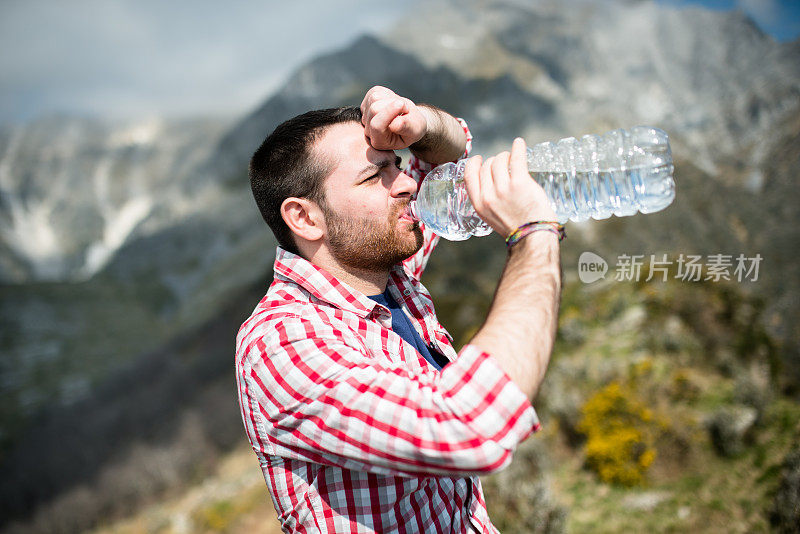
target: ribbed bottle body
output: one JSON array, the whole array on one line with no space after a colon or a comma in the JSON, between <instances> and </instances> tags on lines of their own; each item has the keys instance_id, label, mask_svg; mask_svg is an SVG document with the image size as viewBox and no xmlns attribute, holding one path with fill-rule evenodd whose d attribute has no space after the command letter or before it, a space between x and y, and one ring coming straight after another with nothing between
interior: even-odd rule
<instances>
[{"instance_id":1,"label":"ribbed bottle body","mask_svg":"<svg viewBox=\"0 0 800 534\"><path fill-rule=\"evenodd\" d=\"M544 189L560 222L607 218L612 215L627 216L641 213L652 213L663 209L673 201L675 193L672 158L667 134L656 128L640 126L626 130L614 130L601 135L587 135L579 139L567 138L554 143L541 143L528 149L528 164L531 175Z\"/></svg>"},{"instance_id":2,"label":"ribbed bottle body","mask_svg":"<svg viewBox=\"0 0 800 534\"><path fill-rule=\"evenodd\" d=\"M559 222L605 219L612 215L623 216L660 211L673 201L675 194L672 157L667 134L660 129L644 126L638 126L627 130L614 130L601 135L587 135L579 139L572 137L558 141L538 144L528 149L528 167L531 175L543 188ZM468 197L463 177L465 161L438 166L426 176L416 199L412 204L412 213L436 233L450 240L464 240L473 235L486 235L492 231L487 224L478 217Z\"/></svg>"}]
</instances>

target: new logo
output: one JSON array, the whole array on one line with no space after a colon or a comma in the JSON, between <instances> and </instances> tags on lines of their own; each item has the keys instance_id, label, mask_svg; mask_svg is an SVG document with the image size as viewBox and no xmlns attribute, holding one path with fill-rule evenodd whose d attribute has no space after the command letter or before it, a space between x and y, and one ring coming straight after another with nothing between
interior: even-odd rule
<instances>
[{"instance_id":1,"label":"new logo","mask_svg":"<svg viewBox=\"0 0 800 534\"><path fill-rule=\"evenodd\" d=\"M578 275L580 280L586 284L591 283L605 277L608 270L608 264L603 258L593 252L585 251L580 255L578 263Z\"/></svg>"}]
</instances>

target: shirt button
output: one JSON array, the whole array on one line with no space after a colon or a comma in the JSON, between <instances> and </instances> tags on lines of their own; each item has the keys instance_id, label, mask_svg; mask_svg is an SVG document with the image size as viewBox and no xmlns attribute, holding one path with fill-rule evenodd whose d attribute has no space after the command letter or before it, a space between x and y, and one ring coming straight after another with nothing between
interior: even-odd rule
<instances>
[{"instance_id":1,"label":"shirt button","mask_svg":"<svg viewBox=\"0 0 800 534\"><path fill-rule=\"evenodd\" d=\"M407 296L411 294L412 292L412 290L410 289L405 289L403 292L404 295Z\"/></svg>"}]
</instances>

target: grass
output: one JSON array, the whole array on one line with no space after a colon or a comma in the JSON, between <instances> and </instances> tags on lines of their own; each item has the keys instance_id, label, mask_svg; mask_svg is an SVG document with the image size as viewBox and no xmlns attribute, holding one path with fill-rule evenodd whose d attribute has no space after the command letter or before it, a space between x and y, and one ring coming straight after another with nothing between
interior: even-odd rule
<instances>
[{"instance_id":1,"label":"grass","mask_svg":"<svg viewBox=\"0 0 800 534\"><path fill-rule=\"evenodd\" d=\"M547 449L554 451L552 485L556 499L568 508L566 531L574 533L665 532L747 533L769 531L767 515L778 480L781 462L790 449L800 441L800 406L791 401L780 399L771 404L754 443L734 459L719 458L706 440L696 441L682 466L671 461L656 466L644 485L636 488L626 488L604 483L592 472L586 469L580 451L574 451L557 436L549 436ZM794 425L783 424L789 416L794 419Z\"/></svg>"},{"instance_id":2,"label":"grass","mask_svg":"<svg viewBox=\"0 0 800 534\"><path fill-rule=\"evenodd\" d=\"M751 370L769 366L775 348L757 332L742 328L742 321L753 317L730 312L748 303L727 292L717 297L714 287L675 287L660 283L657 292L629 284L615 284L602 288L574 285L565 287L562 303L561 331L543 390L535 405L545 428L521 446L508 470L483 480L490 515L502 532L635 533L707 532L712 533L769 533L768 515L786 454L800 443L800 404L775 392L768 372L765 384L750 379ZM118 525L102 531L107 533L174 532L181 523L192 532L278 532L277 522L251 451L238 451L222 464L218 474L174 500L141 512L127 524L139 525L139 530L124 530ZM655 459L646 469L639 484L632 487L608 484L587 467L586 439L578 440L566 429L577 429L584 403L615 382L627 384L636 392L637 403L651 411L655 420L664 420L663 430L654 441ZM751 401L741 390L748 381L766 392L752 437L737 456L727 458L717 455L703 421L717 410ZM458 322L460 334L465 337L483 311L475 300L474 308ZM438 309L443 322L458 311L455 296ZM234 490L220 491L246 472L251 476ZM729 349L733 355L731 361L723 361L717 356ZM521 501L521 496L536 495L530 503ZM718 306L710 313L699 308Z\"/></svg>"},{"instance_id":3,"label":"grass","mask_svg":"<svg viewBox=\"0 0 800 534\"><path fill-rule=\"evenodd\" d=\"M251 449L247 446L237 449L224 458L214 474L196 484L141 509L126 519L110 523L97 530L94 534L177 534L181 532L210 533L278 534L280 529L267 489Z\"/></svg>"}]
</instances>

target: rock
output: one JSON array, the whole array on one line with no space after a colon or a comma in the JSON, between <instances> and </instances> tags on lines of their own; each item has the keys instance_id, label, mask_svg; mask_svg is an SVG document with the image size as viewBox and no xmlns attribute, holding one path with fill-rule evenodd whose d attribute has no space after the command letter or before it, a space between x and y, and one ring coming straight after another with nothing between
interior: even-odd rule
<instances>
[{"instance_id":1,"label":"rock","mask_svg":"<svg viewBox=\"0 0 800 534\"><path fill-rule=\"evenodd\" d=\"M647 313L645 309L642 305L635 305L628 308L610 327L611 330L618 333L624 333L638 330L647 318Z\"/></svg>"},{"instance_id":2,"label":"rock","mask_svg":"<svg viewBox=\"0 0 800 534\"><path fill-rule=\"evenodd\" d=\"M669 493L653 491L648 491L646 492L641 492L628 495L623 499L623 504L628 508L638 510L651 511L657 507L661 503L670 496Z\"/></svg>"},{"instance_id":3,"label":"rock","mask_svg":"<svg viewBox=\"0 0 800 534\"><path fill-rule=\"evenodd\" d=\"M731 457L738 455L743 451L751 430L756 422L758 414L757 410L751 407L738 405L720 409L710 417L706 424L715 450L722 456Z\"/></svg>"},{"instance_id":4,"label":"rock","mask_svg":"<svg viewBox=\"0 0 800 534\"><path fill-rule=\"evenodd\" d=\"M783 463L780 483L770 513L770 522L777 532L784 534L795 533L800 533L800 448L796 448L786 456Z\"/></svg>"},{"instance_id":5,"label":"rock","mask_svg":"<svg viewBox=\"0 0 800 534\"><path fill-rule=\"evenodd\" d=\"M760 422L764 414L766 408L772 398L772 391L769 380L769 370L767 365L759 366L755 364L751 364L751 368L746 372L740 373L735 382L734 397L736 402L743 405L748 406L756 410L757 414L756 425Z\"/></svg>"}]
</instances>

